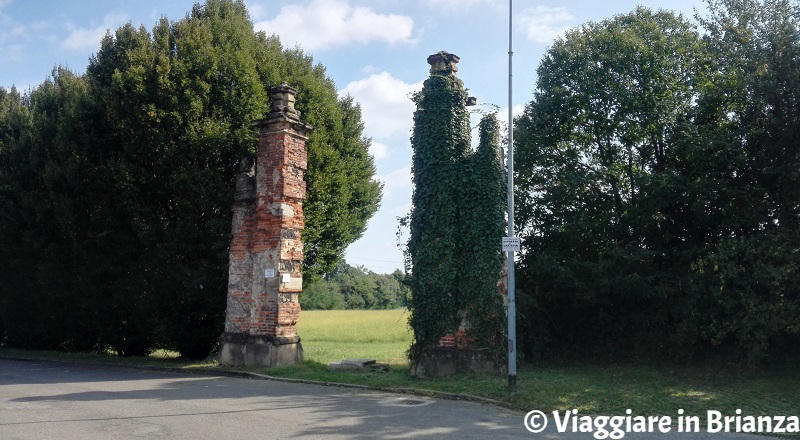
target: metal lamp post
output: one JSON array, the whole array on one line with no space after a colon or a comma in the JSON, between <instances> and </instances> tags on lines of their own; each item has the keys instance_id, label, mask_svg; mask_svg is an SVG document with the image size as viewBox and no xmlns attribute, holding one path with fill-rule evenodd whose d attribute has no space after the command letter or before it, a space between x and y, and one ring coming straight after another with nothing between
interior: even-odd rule
<instances>
[{"instance_id":1,"label":"metal lamp post","mask_svg":"<svg viewBox=\"0 0 800 440\"><path fill-rule=\"evenodd\" d=\"M515 237L514 225L513 160L514 147L513 142L513 113L512 90L513 66L512 62L513 56L512 35L513 31L512 24L512 0L509 0L509 52L508 105L508 143L507 172L508 182L507 187L508 199L507 214L508 218L507 227L507 238L504 242L503 248L507 250L508 272L507 286L508 290L507 296L508 304L507 310L508 328L508 384L509 392L516 392L517 366L516 337L515 275L515 252L519 250L519 239Z\"/></svg>"}]
</instances>

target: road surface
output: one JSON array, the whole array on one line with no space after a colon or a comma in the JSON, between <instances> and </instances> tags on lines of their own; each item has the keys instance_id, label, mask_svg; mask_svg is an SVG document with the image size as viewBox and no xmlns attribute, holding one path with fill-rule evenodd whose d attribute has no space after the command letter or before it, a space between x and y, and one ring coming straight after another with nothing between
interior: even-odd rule
<instances>
[{"instance_id":1,"label":"road surface","mask_svg":"<svg viewBox=\"0 0 800 440\"><path fill-rule=\"evenodd\" d=\"M187 439L242 440L299 439L324 440L351 439L492 439L595 439L591 433L558 433L551 422L544 433L532 434L523 425L524 413L479 404L345 388L226 377L216 377L57 362L0 359L0 440L89 439ZM767 438L738 434L676 433L630 434L625 439L701 439L738 440Z\"/></svg>"}]
</instances>

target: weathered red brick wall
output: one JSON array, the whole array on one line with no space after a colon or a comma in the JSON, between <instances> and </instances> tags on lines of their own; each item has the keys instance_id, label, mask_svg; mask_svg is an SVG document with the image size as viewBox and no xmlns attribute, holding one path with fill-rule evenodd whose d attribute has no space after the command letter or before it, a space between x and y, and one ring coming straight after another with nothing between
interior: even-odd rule
<instances>
[{"instance_id":1,"label":"weathered red brick wall","mask_svg":"<svg viewBox=\"0 0 800 440\"><path fill-rule=\"evenodd\" d=\"M301 233L304 227L303 202L306 192L304 173L307 168L306 137L311 127L301 122L299 113L294 107L295 90L284 84L272 90L272 109L265 119L253 122L259 129L259 140L255 164L244 163L237 179L232 225L232 237L230 251L228 300L223 344L228 340L246 341L254 337L283 344L298 342L296 326L300 311L298 295L302 290L302 278L300 267L303 259Z\"/></svg>"}]
</instances>

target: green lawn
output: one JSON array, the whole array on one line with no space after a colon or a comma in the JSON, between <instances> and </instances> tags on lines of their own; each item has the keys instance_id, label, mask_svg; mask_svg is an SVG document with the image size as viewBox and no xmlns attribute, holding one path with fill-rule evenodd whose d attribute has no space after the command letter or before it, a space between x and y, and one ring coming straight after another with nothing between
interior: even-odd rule
<instances>
[{"instance_id":1,"label":"green lawn","mask_svg":"<svg viewBox=\"0 0 800 440\"><path fill-rule=\"evenodd\" d=\"M733 369L689 367L665 368L637 365L524 365L519 369L517 393L507 393L506 377L474 374L434 379L419 379L410 377L405 353L412 339L407 326L407 312L403 310L385 311L303 311L298 325L304 349L305 362L301 365L274 369L248 369L272 376L364 385L386 388L416 388L482 396L502 401L521 410L538 409L544 411L578 409L583 413L623 415L628 408L638 415L667 415L676 418L680 408L688 415L705 416L707 410L717 410L726 415L733 415L738 408L745 415L800 415L800 374L796 371L742 371ZM159 353L159 357L134 359L94 354L34 353L0 348L0 354L35 356L143 365L161 365L184 368L200 367L219 368L213 363L188 362L169 358L169 353ZM328 363L351 357L368 357L392 365L389 372L335 372L325 370Z\"/></svg>"},{"instance_id":2,"label":"green lawn","mask_svg":"<svg viewBox=\"0 0 800 440\"><path fill-rule=\"evenodd\" d=\"M306 360L326 364L348 358L373 358L381 362L404 367L409 363L405 354L411 343L412 336L408 324L408 311L402 310L361 310L303 311L298 322L298 333L300 334Z\"/></svg>"}]
</instances>

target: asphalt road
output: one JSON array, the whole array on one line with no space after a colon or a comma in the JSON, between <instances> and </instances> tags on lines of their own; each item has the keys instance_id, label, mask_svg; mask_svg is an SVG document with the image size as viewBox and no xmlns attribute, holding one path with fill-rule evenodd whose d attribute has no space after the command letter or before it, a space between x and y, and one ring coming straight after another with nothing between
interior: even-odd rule
<instances>
[{"instance_id":1,"label":"asphalt road","mask_svg":"<svg viewBox=\"0 0 800 440\"><path fill-rule=\"evenodd\" d=\"M544 433L532 434L523 425L524 413L478 404L344 388L225 377L213 377L67 363L0 359L0 440L63 439L212 439L216 440L281 439L492 439L591 439L593 434L558 433L551 422ZM678 439L763 440L767 437L732 434L674 433L626 434L625 439Z\"/></svg>"}]
</instances>

